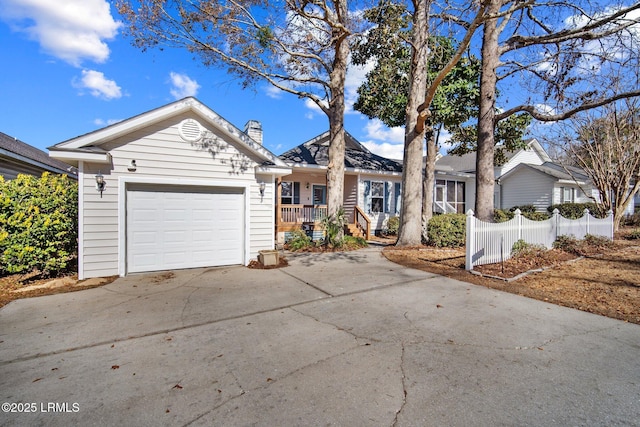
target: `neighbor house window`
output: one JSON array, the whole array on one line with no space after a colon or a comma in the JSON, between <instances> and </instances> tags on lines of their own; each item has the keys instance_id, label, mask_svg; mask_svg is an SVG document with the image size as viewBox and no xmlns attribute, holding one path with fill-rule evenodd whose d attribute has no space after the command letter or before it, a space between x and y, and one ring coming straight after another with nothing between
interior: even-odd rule
<instances>
[{"instance_id":1,"label":"neighbor house window","mask_svg":"<svg viewBox=\"0 0 640 427\"><path fill-rule=\"evenodd\" d=\"M436 180L435 195L435 199L434 203L436 208L435 211L442 213L464 213L465 205L465 183L461 181L443 180Z\"/></svg>"},{"instance_id":2,"label":"neighbor house window","mask_svg":"<svg viewBox=\"0 0 640 427\"><path fill-rule=\"evenodd\" d=\"M300 194L300 183L298 182L283 181L281 184L281 204L299 204Z\"/></svg>"},{"instance_id":3,"label":"neighbor house window","mask_svg":"<svg viewBox=\"0 0 640 427\"><path fill-rule=\"evenodd\" d=\"M570 187L563 187L561 188L562 194L562 198L561 202L564 203L574 203L575 201L575 189Z\"/></svg>"}]
</instances>

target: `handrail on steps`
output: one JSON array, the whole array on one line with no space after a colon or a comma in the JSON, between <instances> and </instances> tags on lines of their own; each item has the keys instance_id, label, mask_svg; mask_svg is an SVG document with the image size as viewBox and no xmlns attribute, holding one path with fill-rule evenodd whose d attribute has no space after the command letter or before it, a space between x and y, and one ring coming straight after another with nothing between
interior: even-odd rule
<instances>
[{"instance_id":1,"label":"handrail on steps","mask_svg":"<svg viewBox=\"0 0 640 427\"><path fill-rule=\"evenodd\" d=\"M371 234L371 221L369 218L361 208L355 205L354 212L354 217L355 223L361 230L365 235L365 239L369 241Z\"/></svg>"}]
</instances>

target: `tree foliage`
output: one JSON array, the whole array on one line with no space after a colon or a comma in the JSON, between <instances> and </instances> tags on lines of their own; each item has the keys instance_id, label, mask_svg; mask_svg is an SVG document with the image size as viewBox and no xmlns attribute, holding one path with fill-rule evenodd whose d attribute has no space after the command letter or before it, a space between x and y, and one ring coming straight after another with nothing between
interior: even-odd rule
<instances>
[{"instance_id":1,"label":"tree foliage","mask_svg":"<svg viewBox=\"0 0 640 427\"><path fill-rule=\"evenodd\" d=\"M578 166L588 177L600 194L599 199L603 211L613 210L614 214L614 229L618 228L627 208L640 189L640 108L637 101L629 100L621 105L612 104L598 111L576 115L565 124L564 133L559 139L562 148L570 165ZM573 174L575 169L567 168L568 172Z\"/></svg>"},{"instance_id":2,"label":"tree foliage","mask_svg":"<svg viewBox=\"0 0 640 427\"><path fill-rule=\"evenodd\" d=\"M327 201L329 213L334 214L343 203L344 171L344 133L345 83L349 54L349 40L359 29L358 14L348 8L348 0L325 0L311 1L303 0L271 1L241 0L228 1L154 0L117 0L116 4L126 23L126 33L132 37L134 45L142 49L167 46L187 49L206 66L226 68L231 74L240 79L244 87L250 87L259 81L266 81L277 88L315 103L328 117L330 133L329 160L327 175Z\"/></svg>"},{"instance_id":3,"label":"tree foliage","mask_svg":"<svg viewBox=\"0 0 640 427\"><path fill-rule=\"evenodd\" d=\"M2 275L17 273L27 273L36 270L47 276L54 275L68 268L71 260L77 255L77 234L78 184L65 176L53 175L45 172L40 179L29 175L19 175L14 180L5 181L0 175L0 271Z\"/></svg>"}]
</instances>

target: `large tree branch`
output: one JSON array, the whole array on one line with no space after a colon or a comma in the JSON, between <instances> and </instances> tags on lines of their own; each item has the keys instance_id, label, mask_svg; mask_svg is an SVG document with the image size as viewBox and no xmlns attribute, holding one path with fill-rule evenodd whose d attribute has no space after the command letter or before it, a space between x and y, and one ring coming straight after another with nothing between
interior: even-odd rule
<instances>
[{"instance_id":1,"label":"large tree branch","mask_svg":"<svg viewBox=\"0 0 640 427\"><path fill-rule=\"evenodd\" d=\"M640 89L632 91L618 94L613 96L596 101L583 104L579 106L559 114L550 115L542 113L536 110L535 106L529 105L520 105L495 115L495 123L519 112L525 112L537 120L545 122L559 121L569 118L577 113L606 105L621 99L640 97Z\"/></svg>"}]
</instances>

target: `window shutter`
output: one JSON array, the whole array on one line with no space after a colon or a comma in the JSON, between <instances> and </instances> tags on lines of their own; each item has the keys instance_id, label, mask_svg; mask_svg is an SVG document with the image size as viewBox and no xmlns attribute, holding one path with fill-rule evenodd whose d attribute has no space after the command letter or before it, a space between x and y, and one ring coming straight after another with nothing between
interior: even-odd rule
<instances>
[{"instance_id":1,"label":"window shutter","mask_svg":"<svg viewBox=\"0 0 640 427\"><path fill-rule=\"evenodd\" d=\"M399 215L400 214L401 204L401 183L395 183L394 186L394 190L395 210L395 215Z\"/></svg>"},{"instance_id":2,"label":"window shutter","mask_svg":"<svg viewBox=\"0 0 640 427\"><path fill-rule=\"evenodd\" d=\"M300 182L294 182L294 190L293 194L294 198L294 204L300 204Z\"/></svg>"},{"instance_id":3,"label":"window shutter","mask_svg":"<svg viewBox=\"0 0 640 427\"><path fill-rule=\"evenodd\" d=\"M391 192L390 183L385 181L384 186L384 192L385 190L384 197L384 209L385 213L387 213L391 212Z\"/></svg>"},{"instance_id":4,"label":"window shutter","mask_svg":"<svg viewBox=\"0 0 640 427\"><path fill-rule=\"evenodd\" d=\"M364 184L364 203L365 211L370 214L371 214L371 182L365 179Z\"/></svg>"}]
</instances>

